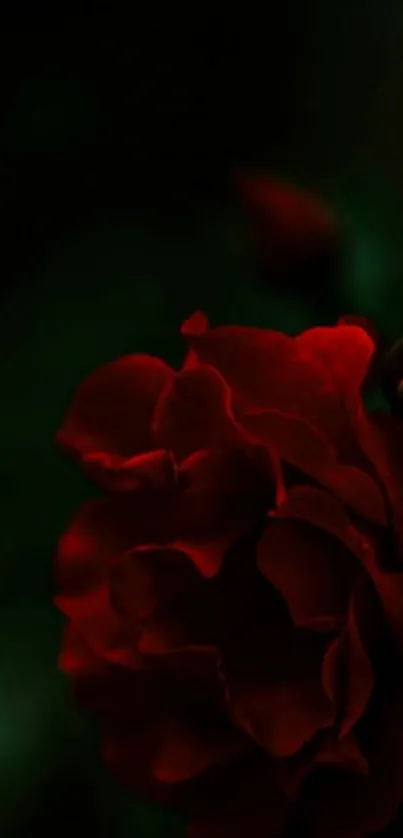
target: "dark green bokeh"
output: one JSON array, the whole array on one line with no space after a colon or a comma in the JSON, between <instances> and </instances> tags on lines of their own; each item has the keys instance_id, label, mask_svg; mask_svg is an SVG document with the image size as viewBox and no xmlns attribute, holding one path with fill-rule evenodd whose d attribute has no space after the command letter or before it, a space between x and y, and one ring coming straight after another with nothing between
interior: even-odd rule
<instances>
[{"instance_id":1,"label":"dark green bokeh","mask_svg":"<svg viewBox=\"0 0 403 838\"><path fill-rule=\"evenodd\" d=\"M2 194L9 220L4 229L4 282L0 310L1 461L0 710L0 833L4 838L52 832L61 837L78 828L95 836L182 836L182 819L142 803L116 786L100 763L94 727L76 708L56 664L62 621L52 606L52 559L58 536L89 488L78 472L55 452L52 439L75 387L94 367L128 352L147 351L178 365L184 350L178 332L182 319L201 307L213 321L275 327L291 333L349 312L370 315L386 339L401 337L403 321L401 282L403 263L403 169L398 138L403 131L396 113L400 99L401 74L396 59L401 41L401 16L394 4L357 4L356 14L336 3L327 3L319 14L310 3L301 18L278 22L280 32L277 58L259 68L259 98L255 81L232 55L233 83L228 93L225 64L204 70L202 49L194 87L187 77L188 65L179 66L161 91L167 56L154 52L155 79L132 65L130 50L111 45L108 65L100 47L74 44L74 62L62 36L14 34L10 51L22 49L8 92L10 106L3 135ZM239 213L229 199L226 176L235 162L250 163L315 189L338 212L349 246L337 301L330 298L325 312L319 313L313 293L274 292L258 281ZM297 43L291 69L283 80L272 78L282 51ZM308 108L313 128L311 134L302 118ZM374 43L377 47L377 73L372 68ZM290 81L293 68L299 83Z\"/></svg>"}]
</instances>

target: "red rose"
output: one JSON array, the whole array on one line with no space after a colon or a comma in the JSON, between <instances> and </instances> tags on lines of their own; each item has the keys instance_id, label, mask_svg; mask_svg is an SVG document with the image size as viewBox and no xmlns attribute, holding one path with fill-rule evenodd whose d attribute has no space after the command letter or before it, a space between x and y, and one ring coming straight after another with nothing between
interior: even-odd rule
<instances>
[{"instance_id":1,"label":"red rose","mask_svg":"<svg viewBox=\"0 0 403 838\"><path fill-rule=\"evenodd\" d=\"M362 326L346 323L308 330L294 339L273 331L236 327L209 328L205 315L195 314L181 329L190 349L179 373L156 358L130 355L99 369L80 386L57 439L104 489L104 497L84 504L60 542L57 564L57 605L68 618L60 664L73 680L80 699L99 718L106 761L121 780L157 801L170 803L189 813L189 838L255 838L291 835L324 838L361 838L388 825L403 800L403 474L403 425L389 415L366 412L360 394L374 351L374 341Z\"/></svg>"}]
</instances>

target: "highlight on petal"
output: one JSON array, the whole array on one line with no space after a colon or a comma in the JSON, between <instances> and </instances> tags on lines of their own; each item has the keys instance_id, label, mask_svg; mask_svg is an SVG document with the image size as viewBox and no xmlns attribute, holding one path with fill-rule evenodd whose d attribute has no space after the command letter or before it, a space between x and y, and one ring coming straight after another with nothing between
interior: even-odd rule
<instances>
[{"instance_id":1,"label":"highlight on petal","mask_svg":"<svg viewBox=\"0 0 403 838\"><path fill-rule=\"evenodd\" d=\"M176 549L183 550L203 577L210 578L216 575L219 571L221 567L225 551L230 547L234 540L234 535L230 533L217 538L211 541L207 540L193 543L190 541L179 541L175 542Z\"/></svg>"},{"instance_id":2,"label":"highlight on petal","mask_svg":"<svg viewBox=\"0 0 403 838\"><path fill-rule=\"evenodd\" d=\"M125 356L98 369L82 382L75 394L62 426L57 435L57 443L73 455L81 457L86 454L101 452L128 459L138 453L149 450L151 446L150 433L151 422L156 403L165 385L175 373L164 361L150 356L137 354Z\"/></svg>"},{"instance_id":3,"label":"highlight on petal","mask_svg":"<svg viewBox=\"0 0 403 838\"><path fill-rule=\"evenodd\" d=\"M328 373L330 380L335 383L341 392L356 391L360 388L364 380L375 351L375 346L374 342L366 330L356 325L347 325L343 324L331 327L316 327L303 332L294 339L300 353L308 362L312 359L321 363Z\"/></svg>"},{"instance_id":4,"label":"highlight on petal","mask_svg":"<svg viewBox=\"0 0 403 838\"><path fill-rule=\"evenodd\" d=\"M356 585L352 593L348 616L347 632L345 642L343 669L344 692L343 699L343 716L340 729L340 738L348 736L356 723L364 714L368 705L374 684L374 675L371 663L362 642L357 617L357 598L359 594L359 586Z\"/></svg>"},{"instance_id":5,"label":"highlight on petal","mask_svg":"<svg viewBox=\"0 0 403 838\"><path fill-rule=\"evenodd\" d=\"M344 315L338 320L337 326L341 325L354 326L361 328L368 334L375 346L377 346L380 341L380 335L374 323L366 317L361 315Z\"/></svg>"},{"instance_id":6,"label":"highlight on petal","mask_svg":"<svg viewBox=\"0 0 403 838\"><path fill-rule=\"evenodd\" d=\"M335 639L331 641L327 649L323 658L321 670L321 680L322 686L327 695L336 707L340 697L341 675L341 664L344 642L344 635L339 634Z\"/></svg>"},{"instance_id":7,"label":"highlight on petal","mask_svg":"<svg viewBox=\"0 0 403 838\"><path fill-rule=\"evenodd\" d=\"M341 743L346 739L349 743L353 727L365 715L374 687L375 677L368 653L364 647L359 624L359 605L358 598L363 595L359 577L351 593L346 628L329 646L322 664L322 683L326 692L338 708L338 738Z\"/></svg>"},{"instance_id":8,"label":"highlight on petal","mask_svg":"<svg viewBox=\"0 0 403 838\"><path fill-rule=\"evenodd\" d=\"M140 487L163 491L174 488L177 480L177 466L171 451L157 449L125 460L120 457L102 452L89 453L83 456L82 463L84 471L106 491L123 492L130 492Z\"/></svg>"}]
</instances>

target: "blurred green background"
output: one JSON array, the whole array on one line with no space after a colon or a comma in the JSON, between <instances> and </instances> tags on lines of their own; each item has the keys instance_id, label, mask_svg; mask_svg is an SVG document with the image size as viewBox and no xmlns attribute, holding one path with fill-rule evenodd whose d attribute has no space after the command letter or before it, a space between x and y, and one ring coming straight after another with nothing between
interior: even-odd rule
<instances>
[{"instance_id":1,"label":"blurred green background","mask_svg":"<svg viewBox=\"0 0 403 838\"><path fill-rule=\"evenodd\" d=\"M93 16L71 11L59 21L40 5L0 34L2 117L0 174L2 214L2 282L0 288L1 495L0 670L0 835L5 838L47 833L65 837L78 827L92 836L183 836L183 819L147 805L117 787L99 762L96 731L76 708L56 664L62 621L52 606L52 560L58 536L89 487L53 447L53 437L75 386L96 366L127 352L148 351L177 364L183 351L178 326L194 309L203 308L214 321L269 326L294 333L314 323L330 322L345 312L369 315L388 341L403 333L403 5L392 0L322 0L287 0L260 22L249 7L223 14L198 6L187 19L168 10L150 12L150 20L125 21L118 6L101 2ZM251 166L314 190L334 209L343 227L347 247L337 285L319 305L314 286L275 288L260 278L245 233L244 219L230 189L229 175L236 165Z\"/></svg>"}]
</instances>

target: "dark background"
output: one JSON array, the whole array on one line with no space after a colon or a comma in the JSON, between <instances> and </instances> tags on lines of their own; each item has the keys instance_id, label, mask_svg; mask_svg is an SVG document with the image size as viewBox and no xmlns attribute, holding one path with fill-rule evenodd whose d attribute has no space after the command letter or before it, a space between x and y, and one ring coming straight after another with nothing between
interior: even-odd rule
<instances>
[{"instance_id":1,"label":"dark background","mask_svg":"<svg viewBox=\"0 0 403 838\"><path fill-rule=\"evenodd\" d=\"M127 352L149 351L176 363L181 359L180 322L197 308L204 308L213 321L276 327L293 333L317 322L333 322L340 314L352 312L370 316L388 341L403 334L403 5L391 0L295 0L268 7L260 20L249 3L239 11L213 12L206 6L192 4L188 19L170 9L151 8L147 20L139 20L135 7L130 22L116 4L99 3L88 15L70 10L63 21L44 8L8 10L10 19L0 33L1 112L0 155L1 252L0 319L0 477L0 834L6 838L46 833L69 837L75 828L96 836L182 836L182 819L148 806L117 788L100 763L94 729L76 708L56 663L62 621L52 606L52 559L58 536L88 489L77 472L56 453L52 440L74 387L96 366ZM245 233L244 220L231 189L230 172L242 164L315 190L333 209L342 223L347 247L337 286L320 297L312 283L276 289L261 282Z\"/></svg>"}]
</instances>

